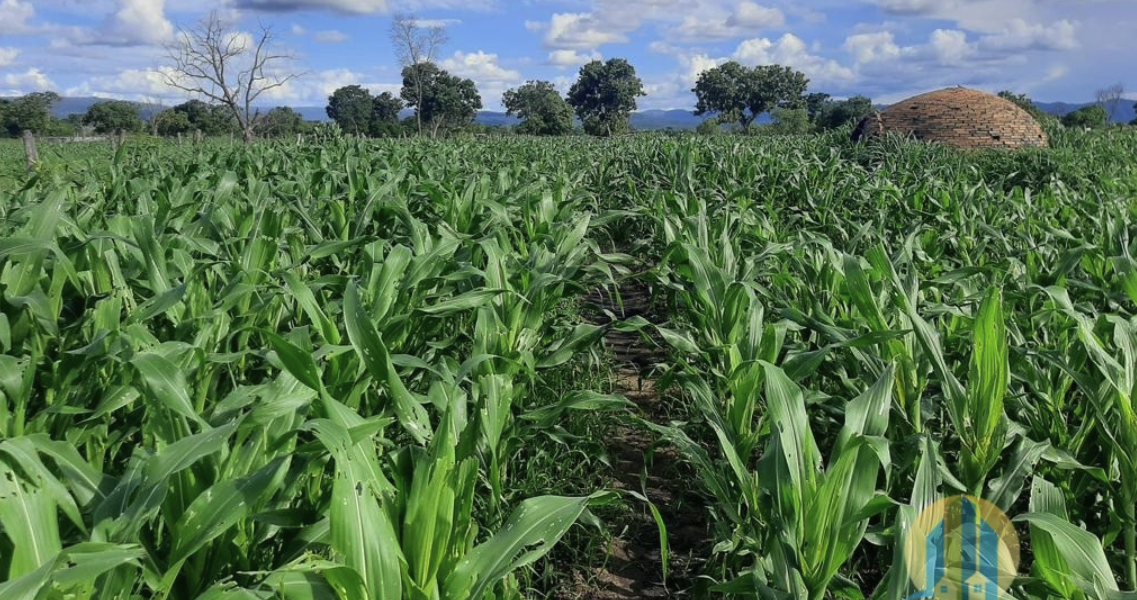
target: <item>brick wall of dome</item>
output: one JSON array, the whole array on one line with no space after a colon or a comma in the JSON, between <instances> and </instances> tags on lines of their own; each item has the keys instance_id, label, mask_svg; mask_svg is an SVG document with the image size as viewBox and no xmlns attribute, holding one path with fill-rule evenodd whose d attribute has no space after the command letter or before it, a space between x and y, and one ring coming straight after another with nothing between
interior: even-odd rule
<instances>
[{"instance_id":1,"label":"brick wall of dome","mask_svg":"<svg viewBox=\"0 0 1137 600\"><path fill-rule=\"evenodd\" d=\"M888 131L914 136L918 140L944 143L963 148L1005 148L1044 147L1048 145L1048 139L1038 122L1027 112L1011 102L992 94L962 87L955 87L918 95L895 104L862 120L854 132L853 139L859 140Z\"/></svg>"}]
</instances>

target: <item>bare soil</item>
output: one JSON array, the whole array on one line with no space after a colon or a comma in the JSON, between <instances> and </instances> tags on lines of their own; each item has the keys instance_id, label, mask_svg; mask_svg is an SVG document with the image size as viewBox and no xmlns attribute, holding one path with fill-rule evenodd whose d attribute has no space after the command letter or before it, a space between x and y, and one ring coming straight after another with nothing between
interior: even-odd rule
<instances>
[{"instance_id":1,"label":"bare soil","mask_svg":"<svg viewBox=\"0 0 1137 600\"><path fill-rule=\"evenodd\" d=\"M636 508L621 522L611 523L613 535L604 566L593 567L588 573L575 568L553 597L557 600L619 600L637 598L688 598L704 556L709 553L711 542L701 500L692 495L692 473L672 449L660 446L649 431L622 424L606 443L614 467L608 475L611 489L626 490L644 494L659 510L667 528L670 556L667 582L663 576L663 558L657 525L647 505L634 499L629 502ZM657 389L653 368L667 359L658 340L645 340L640 334L610 332L604 341L617 363L614 393L622 394L636 405L640 418L666 425L668 418L662 391ZM598 325L639 315L651 322L663 324L662 313L653 301L649 285L630 278L620 285L618 297L609 289L596 290L585 299L587 318Z\"/></svg>"}]
</instances>

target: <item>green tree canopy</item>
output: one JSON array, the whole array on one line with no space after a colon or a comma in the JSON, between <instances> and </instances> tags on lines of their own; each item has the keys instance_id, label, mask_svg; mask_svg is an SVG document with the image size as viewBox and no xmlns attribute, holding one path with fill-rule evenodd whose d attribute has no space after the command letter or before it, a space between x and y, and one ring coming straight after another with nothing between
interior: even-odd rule
<instances>
[{"instance_id":1,"label":"green tree canopy","mask_svg":"<svg viewBox=\"0 0 1137 600\"><path fill-rule=\"evenodd\" d=\"M105 134L116 132L120 130L131 133L141 131L144 126L139 107L135 103L118 100L110 100L98 102L90 106L83 117L82 124L93 127L96 133Z\"/></svg>"},{"instance_id":2,"label":"green tree canopy","mask_svg":"<svg viewBox=\"0 0 1137 600\"><path fill-rule=\"evenodd\" d=\"M408 105L416 110L416 116L430 132L433 138L442 132L460 129L471 124L482 105L481 98L473 81L452 75L430 62L421 62L404 68L401 95Z\"/></svg>"},{"instance_id":3,"label":"green tree canopy","mask_svg":"<svg viewBox=\"0 0 1137 600\"><path fill-rule=\"evenodd\" d=\"M627 60L620 58L613 58L605 62L594 60L582 66L577 80L569 90L567 101L583 123L585 131L592 135L611 135L628 131L631 112L637 108L637 97L646 95L642 81L636 74L634 67Z\"/></svg>"},{"instance_id":4,"label":"green tree canopy","mask_svg":"<svg viewBox=\"0 0 1137 600\"><path fill-rule=\"evenodd\" d=\"M824 130L836 129L848 123L853 123L857 122L874 111L871 99L865 96L857 95L844 100L836 100L828 99L820 104L816 113L810 117L817 129Z\"/></svg>"},{"instance_id":5,"label":"green tree canopy","mask_svg":"<svg viewBox=\"0 0 1137 600\"><path fill-rule=\"evenodd\" d=\"M344 132L356 135L368 133L372 117L374 99L369 91L358 85L350 85L336 89L328 98L328 103L326 109L327 116L337 123Z\"/></svg>"},{"instance_id":6,"label":"green tree canopy","mask_svg":"<svg viewBox=\"0 0 1137 600\"><path fill-rule=\"evenodd\" d=\"M238 124L226 107L209 104L200 100L194 99L173 107L171 110L185 114L190 124L192 130L199 130L206 136L226 135L238 130Z\"/></svg>"},{"instance_id":7,"label":"green tree canopy","mask_svg":"<svg viewBox=\"0 0 1137 600\"><path fill-rule=\"evenodd\" d=\"M726 119L736 121L744 128L748 128L758 116L775 108L800 108L806 104L804 96L809 82L805 75L789 67L778 65L761 65L754 67L747 67L734 60L701 72L692 91L697 95L695 115L717 113Z\"/></svg>"},{"instance_id":8,"label":"green tree canopy","mask_svg":"<svg viewBox=\"0 0 1137 600\"><path fill-rule=\"evenodd\" d=\"M292 136L301 131L304 125L304 120L301 114L289 107L282 106L271 109L260 118L257 123L257 130L260 135L270 137Z\"/></svg>"},{"instance_id":9,"label":"green tree canopy","mask_svg":"<svg viewBox=\"0 0 1137 600\"><path fill-rule=\"evenodd\" d=\"M383 92L373 97L370 127L371 135L378 137L388 137L401 135L403 129L400 118L400 113L404 107L403 100L389 92Z\"/></svg>"},{"instance_id":10,"label":"green tree canopy","mask_svg":"<svg viewBox=\"0 0 1137 600\"><path fill-rule=\"evenodd\" d=\"M1106 127L1109 119L1107 111L1099 104L1084 106L1063 116L1061 121L1064 126L1072 128L1089 128L1094 129Z\"/></svg>"},{"instance_id":11,"label":"green tree canopy","mask_svg":"<svg viewBox=\"0 0 1137 600\"><path fill-rule=\"evenodd\" d=\"M7 135L15 137L22 135L24 131L31 131L35 133L45 133L51 130L53 119L51 113L52 106L61 99L55 92L35 92L10 100L4 105L0 125Z\"/></svg>"},{"instance_id":12,"label":"green tree canopy","mask_svg":"<svg viewBox=\"0 0 1137 600\"><path fill-rule=\"evenodd\" d=\"M1003 90L997 93L998 97L1008 100L1027 112L1037 119L1041 119L1045 114L1026 94L1016 93L1009 90Z\"/></svg>"},{"instance_id":13,"label":"green tree canopy","mask_svg":"<svg viewBox=\"0 0 1137 600\"><path fill-rule=\"evenodd\" d=\"M799 135L809 133L813 126L809 118L808 111L804 108L785 108L777 107L772 110L771 114L773 121L769 127L771 132L782 135Z\"/></svg>"},{"instance_id":14,"label":"green tree canopy","mask_svg":"<svg viewBox=\"0 0 1137 600\"><path fill-rule=\"evenodd\" d=\"M169 109L155 115L153 124L157 135L164 136L175 136L180 133L185 134L191 132L194 128L186 112Z\"/></svg>"},{"instance_id":15,"label":"green tree canopy","mask_svg":"<svg viewBox=\"0 0 1137 600\"><path fill-rule=\"evenodd\" d=\"M572 132L573 124L573 109L557 91L551 81L530 81L515 89L507 90L502 97L507 115L517 115L523 122L517 127L520 133L531 135L565 135Z\"/></svg>"}]
</instances>

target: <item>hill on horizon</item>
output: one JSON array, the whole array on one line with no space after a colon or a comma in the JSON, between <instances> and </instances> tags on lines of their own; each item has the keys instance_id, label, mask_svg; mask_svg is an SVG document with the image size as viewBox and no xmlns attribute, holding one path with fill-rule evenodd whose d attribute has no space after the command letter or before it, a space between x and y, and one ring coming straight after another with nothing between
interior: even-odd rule
<instances>
[{"instance_id":1,"label":"hill on horizon","mask_svg":"<svg viewBox=\"0 0 1137 600\"><path fill-rule=\"evenodd\" d=\"M695 116L690 109L648 109L634 112L631 117L631 127L639 130L694 129L704 120L704 116ZM65 118L70 114L83 113L92 105L107 99L92 97L64 97L51 109L55 118ZM475 119L478 124L489 126L511 126L521 121L500 111L479 111ZM1054 102L1034 102L1045 113L1061 116L1079 108L1095 104L1091 102L1076 103L1058 101ZM294 106L290 107L300 114L305 120L323 122L330 121L323 106ZM1114 123L1128 123L1137 117L1132 103L1126 99L1118 107L1113 119ZM152 114L170 107L136 103L140 106L143 118L149 118ZM770 119L764 114L757 122L766 122ZM412 111L408 109L401 114L412 115ZM261 107L263 111L272 107Z\"/></svg>"}]
</instances>

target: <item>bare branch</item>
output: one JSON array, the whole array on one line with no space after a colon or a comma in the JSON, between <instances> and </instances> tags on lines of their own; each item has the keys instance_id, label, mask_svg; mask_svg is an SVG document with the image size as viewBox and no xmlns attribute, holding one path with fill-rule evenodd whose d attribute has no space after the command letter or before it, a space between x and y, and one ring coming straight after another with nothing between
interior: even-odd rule
<instances>
[{"instance_id":1,"label":"bare branch","mask_svg":"<svg viewBox=\"0 0 1137 600\"><path fill-rule=\"evenodd\" d=\"M260 116L259 111L254 111L253 104L264 92L281 87L304 74L288 72L276 75L276 65L289 62L294 58L289 54L272 52L270 48L274 40L272 28L260 25L261 33L254 43L230 24L222 22L215 10L192 28L180 29L174 42L166 46L166 54L170 68L164 76L168 85L226 107L240 125L245 142L251 141L256 123Z\"/></svg>"},{"instance_id":2,"label":"bare branch","mask_svg":"<svg viewBox=\"0 0 1137 600\"><path fill-rule=\"evenodd\" d=\"M400 65L408 75L409 89L404 94L404 99L408 99L407 92L413 97L418 131L422 133L421 107L423 100L424 88L419 69L406 69L423 63L435 63L439 52L449 39L443 27L435 25L422 30L419 20L412 14L400 12L393 15L390 34L395 53Z\"/></svg>"}]
</instances>

